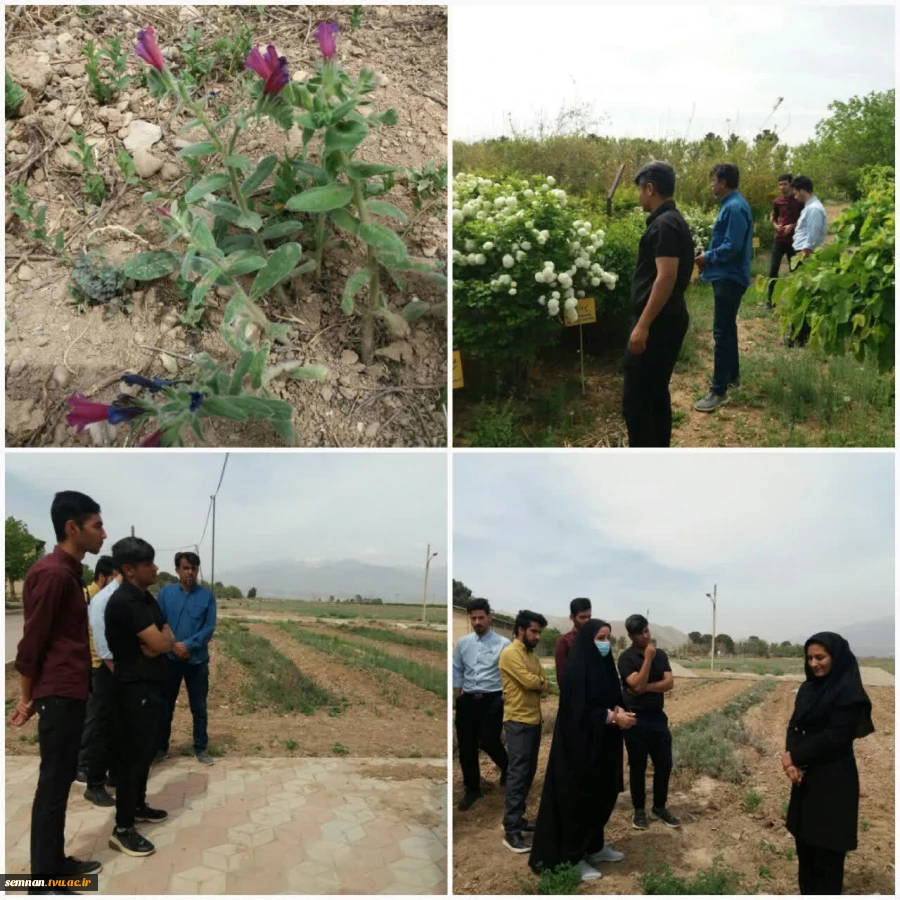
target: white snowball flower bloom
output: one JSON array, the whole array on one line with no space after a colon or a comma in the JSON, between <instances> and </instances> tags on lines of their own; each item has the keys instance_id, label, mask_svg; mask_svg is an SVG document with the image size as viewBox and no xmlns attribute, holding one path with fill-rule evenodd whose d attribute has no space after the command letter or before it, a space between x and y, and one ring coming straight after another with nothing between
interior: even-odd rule
<instances>
[{"instance_id":1,"label":"white snowball flower bloom","mask_svg":"<svg viewBox=\"0 0 900 900\"><path fill-rule=\"evenodd\" d=\"M499 197L494 200L494 207L498 209L505 205L505 198Z\"/></svg>"},{"instance_id":2,"label":"white snowball flower bloom","mask_svg":"<svg viewBox=\"0 0 900 900\"><path fill-rule=\"evenodd\" d=\"M480 212L476 213L475 218L482 221L486 219L487 215L484 211L478 211Z\"/></svg>"},{"instance_id":3,"label":"white snowball flower bloom","mask_svg":"<svg viewBox=\"0 0 900 900\"><path fill-rule=\"evenodd\" d=\"M579 298L584 298L586 295L585 291L578 291L576 295Z\"/></svg>"},{"instance_id":4,"label":"white snowball flower bloom","mask_svg":"<svg viewBox=\"0 0 900 900\"><path fill-rule=\"evenodd\" d=\"M524 259L526 258L526 254L522 251L518 250L515 255L516 261L520 262Z\"/></svg>"},{"instance_id":5,"label":"white snowball flower bloom","mask_svg":"<svg viewBox=\"0 0 900 900\"><path fill-rule=\"evenodd\" d=\"M525 224L528 229L533 229L534 227L534 221L532 220L528 220Z\"/></svg>"},{"instance_id":6,"label":"white snowball flower bloom","mask_svg":"<svg viewBox=\"0 0 900 900\"><path fill-rule=\"evenodd\" d=\"M544 269L553 271L555 267L555 264L551 261L545 261L543 265Z\"/></svg>"},{"instance_id":7,"label":"white snowball flower bloom","mask_svg":"<svg viewBox=\"0 0 900 900\"><path fill-rule=\"evenodd\" d=\"M505 268L510 268L514 265L515 261L511 255L507 254L503 256L502 263Z\"/></svg>"},{"instance_id":8,"label":"white snowball flower bloom","mask_svg":"<svg viewBox=\"0 0 900 900\"><path fill-rule=\"evenodd\" d=\"M484 265L486 262L486 257L482 254L477 254L476 259L476 263L479 265Z\"/></svg>"},{"instance_id":9,"label":"white snowball flower bloom","mask_svg":"<svg viewBox=\"0 0 900 900\"><path fill-rule=\"evenodd\" d=\"M524 191L524 197L528 199L532 199L534 196L534 191L529 188Z\"/></svg>"},{"instance_id":10,"label":"white snowball flower bloom","mask_svg":"<svg viewBox=\"0 0 900 900\"><path fill-rule=\"evenodd\" d=\"M549 186L547 184L543 184L539 187L541 192L546 192L549 190Z\"/></svg>"},{"instance_id":11,"label":"white snowball flower bloom","mask_svg":"<svg viewBox=\"0 0 900 900\"><path fill-rule=\"evenodd\" d=\"M547 305L548 313L552 316L556 316L559 312L559 301L556 299L551 299Z\"/></svg>"},{"instance_id":12,"label":"white snowball flower bloom","mask_svg":"<svg viewBox=\"0 0 900 900\"><path fill-rule=\"evenodd\" d=\"M483 248L484 251L490 251L494 249L494 245L493 242L489 241L484 243Z\"/></svg>"},{"instance_id":13,"label":"white snowball flower bloom","mask_svg":"<svg viewBox=\"0 0 900 900\"><path fill-rule=\"evenodd\" d=\"M577 309L577 300L573 297L566 299L564 305L566 309Z\"/></svg>"},{"instance_id":14,"label":"white snowball flower bloom","mask_svg":"<svg viewBox=\"0 0 900 900\"><path fill-rule=\"evenodd\" d=\"M545 283L545 274L543 270L542 270L535 273L534 277L536 282L541 283Z\"/></svg>"},{"instance_id":15,"label":"white snowball flower bloom","mask_svg":"<svg viewBox=\"0 0 900 900\"><path fill-rule=\"evenodd\" d=\"M593 287L597 287L599 286L601 282L600 278L596 277L592 277L590 282Z\"/></svg>"},{"instance_id":16,"label":"white snowball flower bloom","mask_svg":"<svg viewBox=\"0 0 900 900\"><path fill-rule=\"evenodd\" d=\"M510 296L515 296L517 293L517 289L515 288L511 288L508 292Z\"/></svg>"},{"instance_id":17,"label":"white snowball flower bloom","mask_svg":"<svg viewBox=\"0 0 900 900\"><path fill-rule=\"evenodd\" d=\"M571 287L572 283L572 279L570 275L566 273L562 273L558 279L559 283L563 288L567 288Z\"/></svg>"},{"instance_id":18,"label":"white snowball flower bloom","mask_svg":"<svg viewBox=\"0 0 900 900\"><path fill-rule=\"evenodd\" d=\"M475 244L474 240L470 239L465 239L465 248L467 252L471 252L475 250Z\"/></svg>"},{"instance_id":19,"label":"white snowball flower bloom","mask_svg":"<svg viewBox=\"0 0 900 900\"><path fill-rule=\"evenodd\" d=\"M559 300L561 296L559 292L555 291L551 293L551 298L554 300Z\"/></svg>"},{"instance_id":20,"label":"white snowball flower bloom","mask_svg":"<svg viewBox=\"0 0 900 900\"><path fill-rule=\"evenodd\" d=\"M548 185L552 187L556 185L556 179L552 176L548 176L546 180Z\"/></svg>"},{"instance_id":21,"label":"white snowball flower bloom","mask_svg":"<svg viewBox=\"0 0 900 900\"><path fill-rule=\"evenodd\" d=\"M575 324L578 320L578 315L577 310L573 309L567 309L565 312L565 317L567 321L571 324Z\"/></svg>"},{"instance_id":22,"label":"white snowball flower bloom","mask_svg":"<svg viewBox=\"0 0 900 900\"><path fill-rule=\"evenodd\" d=\"M458 209L454 209L452 215L452 220L454 224L461 224L464 220L464 215L462 211Z\"/></svg>"},{"instance_id":23,"label":"white snowball flower bloom","mask_svg":"<svg viewBox=\"0 0 900 900\"><path fill-rule=\"evenodd\" d=\"M546 297L542 295L538 298L538 302L541 306L545 306L547 301L546 302Z\"/></svg>"},{"instance_id":24,"label":"white snowball flower bloom","mask_svg":"<svg viewBox=\"0 0 900 900\"><path fill-rule=\"evenodd\" d=\"M578 228L577 233L580 237L588 237L589 233L588 229L581 227L582 228Z\"/></svg>"},{"instance_id":25,"label":"white snowball flower bloom","mask_svg":"<svg viewBox=\"0 0 900 900\"><path fill-rule=\"evenodd\" d=\"M530 242L528 241L523 241L521 244L521 249L525 251L529 251L530 250L532 246Z\"/></svg>"},{"instance_id":26,"label":"white snowball flower bloom","mask_svg":"<svg viewBox=\"0 0 900 900\"><path fill-rule=\"evenodd\" d=\"M474 265L477 264L477 254L472 253L468 255L467 260L470 265Z\"/></svg>"}]
</instances>

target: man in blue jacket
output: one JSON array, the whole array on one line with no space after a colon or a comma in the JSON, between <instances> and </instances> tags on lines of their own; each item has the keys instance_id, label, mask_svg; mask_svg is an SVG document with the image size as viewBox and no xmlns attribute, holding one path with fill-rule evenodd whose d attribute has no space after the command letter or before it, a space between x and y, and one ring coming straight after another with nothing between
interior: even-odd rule
<instances>
[{"instance_id":1,"label":"man in blue jacket","mask_svg":"<svg viewBox=\"0 0 900 900\"><path fill-rule=\"evenodd\" d=\"M714 224L710 247L695 260L703 280L712 283L714 294L714 371L708 395L694 404L694 409L703 412L712 412L728 400L727 393L729 387L737 389L740 385L737 316L742 298L750 282L751 270L753 220L750 206L738 190L739 171L736 165L724 163L715 165L710 173L712 191L720 201L720 209Z\"/></svg>"},{"instance_id":2,"label":"man in blue jacket","mask_svg":"<svg viewBox=\"0 0 900 900\"><path fill-rule=\"evenodd\" d=\"M160 730L157 759L164 759L168 754L173 715L182 680L186 685L193 722L193 750L199 762L212 766L213 760L208 752L207 707L209 659L208 647L216 625L216 601L212 592L197 582L200 563L199 556L192 552L178 552L175 557L175 568L179 581L160 590L157 601L175 637L173 651L168 654L169 660L165 696L167 706Z\"/></svg>"}]
</instances>

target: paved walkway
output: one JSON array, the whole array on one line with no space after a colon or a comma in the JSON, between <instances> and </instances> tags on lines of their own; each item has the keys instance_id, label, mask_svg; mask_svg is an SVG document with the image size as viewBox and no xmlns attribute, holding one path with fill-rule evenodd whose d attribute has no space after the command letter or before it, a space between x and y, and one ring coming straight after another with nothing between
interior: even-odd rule
<instances>
[{"instance_id":1,"label":"paved walkway","mask_svg":"<svg viewBox=\"0 0 900 900\"><path fill-rule=\"evenodd\" d=\"M446 760L273 759L220 759L207 768L188 757L165 761L151 771L147 801L170 812L165 823L137 826L158 850L153 856L135 860L107 847L115 810L99 809L83 799L83 786L73 784L67 814L66 853L103 862L99 892L113 894L445 894L447 861ZM16 874L28 872L30 810L39 762L37 758L6 756L6 872Z\"/></svg>"}]
</instances>

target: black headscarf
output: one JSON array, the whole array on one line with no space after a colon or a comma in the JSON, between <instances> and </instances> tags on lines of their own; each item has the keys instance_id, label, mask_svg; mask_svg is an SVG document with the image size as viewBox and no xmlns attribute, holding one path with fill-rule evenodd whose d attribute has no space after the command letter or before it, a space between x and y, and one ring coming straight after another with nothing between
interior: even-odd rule
<instances>
[{"instance_id":1,"label":"black headscarf","mask_svg":"<svg viewBox=\"0 0 900 900\"><path fill-rule=\"evenodd\" d=\"M609 710L622 705L622 693L612 653L602 657L595 645L596 633L607 623L593 619L580 628L567 661L560 690L560 699L529 864L537 871L567 863L576 863L583 857L588 840L595 828L605 826L620 791L624 789L622 735L618 728L605 724Z\"/></svg>"},{"instance_id":2,"label":"black headscarf","mask_svg":"<svg viewBox=\"0 0 900 900\"><path fill-rule=\"evenodd\" d=\"M798 691L791 726L799 726L826 719L836 710L856 706L859 710L854 738L862 738L874 732L874 727L871 716L872 704L863 686L858 663L846 639L834 632L819 632L810 637L804 645L804 664L806 679ZM826 648L832 659L832 667L826 676L815 676L805 656L811 644L818 644Z\"/></svg>"}]
</instances>

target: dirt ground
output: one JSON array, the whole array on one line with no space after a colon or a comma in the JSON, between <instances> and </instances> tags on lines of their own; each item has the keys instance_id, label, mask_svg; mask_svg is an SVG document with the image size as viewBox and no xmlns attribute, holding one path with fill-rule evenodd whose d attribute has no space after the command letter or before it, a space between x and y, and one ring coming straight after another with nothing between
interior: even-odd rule
<instances>
[{"instance_id":1,"label":"dirt ground","mask_svg":"<svg viewBox=\"0 0 900 900\"><path fill-rule=\"evenodd\" d=\"M711 865L716 857L745 876L745 890L766 894L797 894L797 860L786 858L794 843L783 824L783 807L789 796L789 786L777 759L793 706L795 685L782 682L764 701L749 711L746 718L756 749L745 749L746 778L742 785L725 784L708 777L683 774L673 778L670 790L670 808L684 822L681 830L669 830L654 822L646 833L633 830L630 825L631 804L627 791L621 795L607 832L609 844L627 854L623 863L602 865L603 879L581 886L581 894L641 894L638 876L664 862L677 874L687 876ZM848 856L844 892L854 894L894 894L894 688L868 687L877 733L855 744L861 782L859 849ZM536 881L528 869L526 855L516 856L502 846L503 791L498 785L496 768L482 754L482 771L487 795L464 814L454 810L454 893L459 894L510 894L535 892ZM716 708L747 687L748 681L699 678L680 683L665 701L671 724L687 721ZM546 725L537 777L529 796L528 817L536 817L550 743L550 733ZM743 798L751 787L762 793L763 801L754 813L745 812ZM454 804L462 792L458 762L454 760ZM556 700L551 699L548 718L554 717Z\"/></svg>"},{"instance_id":2,"label":"dirt ground","mask_svg":"<svg viewBox=\"0 0 900 900\"><path fill-rule=\"evenodd\" d=\"M446 757L446 701L415 686L396 674L351 669L323 653L297 643L273 624L251 624L251 631L265 638L326 690L346 699L348 705L340 715L331 716L324 709L311 716L275 713L270 710L245 711L243 701L249 681L247 671L224 654L214 638L210 648L209 734L211 749L228 757L338 756L335 746L340 745L349 757L370 759L391 757L437 759ZM37 716L19 730L6 725L6 753L13 755L37 755ZM192 721L184 689L176 706L172 735L173 752L191 753ZM6 704L18 696L18 676L10 666L6 672ZM377 622L378 627L389 628L389 623ZM288 740L297 744L288 748Z\"/></svg>"},{"instance_id":3,"label":"dirt ground","mask_svg":"<svg viewBox=\"0 0 900 900\"><path fill-rule=\"evenodd\" d=\"M130 49L139 27L154 25L161 48L176 62L189 25L220 34L234 29L238 17L252 27L255 42L272 43L287 57L291 75L313 72L321 53L311 33L317 21L339 20L338 58L354 77L362 67L374 68L379 86L372 96L376 109L397 108L399 125L381 129L360 151L360 159L406 168L445 163L447 154L446 11L439 7L365 7L360 29L350 33L350 7L240 7L24 7L17 16L7 7L7 73L29 87L30 113L7 123L6 181L26 177L29 198L48 204L47 223L51 236L61 227L74 257L89 238L115 263L144 250L164 247L164 233L151 204L141 202L146 189L182 194L187 167L177 158L175 141L200 138L141 88L121 93L115 106L101 107L89 91L81 48L88 38L99 42L119 34ZM223 359L230 353L219 334L225 298L212 295L201 328L171 327L186 306L172 277L138 285L130 294L131 314L94 306L83 315L69 302L69 269L28 238L22 223L7 214L6 281L7 445L12 446L127 446L127 429L92 429L79 435L65 425L66 398L75 392L108 404L118 395L118 375L129 371L155 377L168 376L158 349L185 356L204 351ZM346 277L361 266L361 247L327 250L321 282L312 273L291 282L288 307L269 302L268 317L291 325L290 347L271 357L327 367L327 381L279 383L273 392L295 406L294 423L300 446L446 446L446 418L440 391L446 386L447 303L444 288L417 275L409 279L407 296L390 285L389 307L397 312L413 294L432 306L404 340L378 335L383 354L368 368L359 359L360 319L339 312ZM442 194L416 214L404 178L386 197L410 216L405 236L410 255L446 264L446 195ZM135 119L160 125L164 137L151 151L167 164L143 185L126 186L114 160ZM108 199L90 216L83 211L81 170L68 155L71 128L85 131L107 184ZM282 443L268 424L207 419L207 443L216 446L276 446ZM296 140L264 120L244 133L236 149L255 160ZM230 107L237 96L234 78L205 86ZM140 61L131 53L127 74L138 72ZM191 363L167 355L166 361L183 367ZM189 447L198 443L194 435L184 435Z\"/></svg>"}]
</instances>

